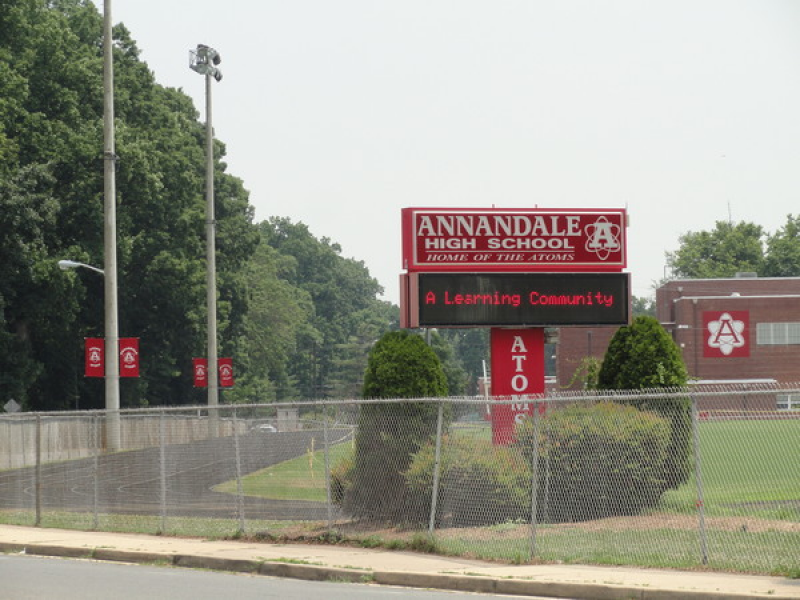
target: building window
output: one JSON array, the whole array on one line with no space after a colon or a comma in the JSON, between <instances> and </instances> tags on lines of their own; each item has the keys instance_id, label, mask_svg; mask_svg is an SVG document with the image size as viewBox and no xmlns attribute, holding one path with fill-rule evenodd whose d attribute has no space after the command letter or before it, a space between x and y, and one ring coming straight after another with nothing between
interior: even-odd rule
<instances>
[{"instance_id":1,"label":"building window","mask_svg":"<svg viewBox=\"0 0 800 600\"><path fill-rule=\"evenodd\" d=\"M795 345L800 344L800 322L787 322L785 323L758 323L756 333L758 345Z\"/></svg>"},{"instance_id":2,"label":"building window","mask_svg":"<svg viewBox=\"0 0 800 600\"><path fill-rule=\"evenodd\" d=\"M778 410L783 410L787 411L794 410L800 411L800 394L777 394L777 403L776 405Z\"/></svg>"}]
</instances>

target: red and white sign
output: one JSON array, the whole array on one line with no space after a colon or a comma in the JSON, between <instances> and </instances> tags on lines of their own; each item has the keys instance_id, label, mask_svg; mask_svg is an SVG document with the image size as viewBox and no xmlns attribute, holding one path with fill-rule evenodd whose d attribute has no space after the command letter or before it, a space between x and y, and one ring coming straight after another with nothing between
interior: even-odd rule
<instances>
[{"instance_id":1,"label":"red and white sign","mask_svg":"<svg viewBox=\"0 0 800 600\"><path fill-rule=\"evenodd\" d=\"M194 387L199 388L204 388L208 386L208 361L204 358L193 358L193 377Z\"/></svg>"},{"instance_id":2,"label":"red and white sign","mask_svg":"<svg viewBox=\"0 0 800 600\"><path fill-rule=\"evenodd\" d=\"M104 338L85 338L85 377L104 377L104 373L105 364L104 360L105 348Z\"/></svg>"},{"instance_id":3,"label":"red and white sign","mask_svg":"<svg viewBox=\"0 0 800 600\"><path fill-rule=\"evenodd\" d=\"M233 387L234 383L233 365L232 358L218 358L219 385L221 387Z\"/></svg>"},{"instance_id":4,"label":"red and white sign","mask_svg":"<svg viewBox=\"0 0 800 600\"><path fill-rule=\"evenodd\" d=\"M119 338L120 365L119 373L120 377L139 377L140 373L139 364L139 338Z\"/></svg>"},{"instance_id":5,"label":"red and white sign","mask_svg":"<svg viewBox=\"0 0 800 600\"><path fill-rule=\"evenodd\" d=\"M533 414L533 403L525 396L543 394L545 390L544 361L544 328L512 329L491 328L491 355L492 395L500 397L511 396L520 400L511 404L492 406L492 432L494 444L510 444L514 439L514 429L525 416ZM541 409L543 413L543 403Z\"/></svg>"},{"instance_id":6,"label":"red and white sign","mask_svg":"<svg viewBox=\"0 0 800 600\"><path fill-rule=\"evenodd\" d=\"M618 271L626 266L626 213L624 209L494 209L406 208L402 210L404 268L410 272L423 271L468 271L491 272L526 271Z\"/></svg>"},{"instance_id":7,"label":"red and white sign","mask_svg":"<svg viewBox=\"0 0 800 600\"><path fill-rule=\"evenodd\" d=\"M709 358L750 357L749 311L703 311L704 357Z\"/></svg>"}]
</instances>

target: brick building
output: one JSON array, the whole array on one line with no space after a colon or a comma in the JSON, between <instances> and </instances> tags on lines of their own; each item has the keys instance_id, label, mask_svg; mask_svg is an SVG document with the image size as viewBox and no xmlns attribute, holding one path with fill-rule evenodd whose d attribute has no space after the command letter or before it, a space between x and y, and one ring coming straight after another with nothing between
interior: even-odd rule
<instances>
[{"instance_id":1,"label":"brick building","mask_svg":"<svg viewBox=\"0 0 800 600\"><path fill-rule=\"evenodd\" d=\"M741 277L722 279L673 280L656 291L656 316L680 348L690 376L697 380L733 382L745 380L755 381L800 382L800 278L765 278Z\"/></svg>"},{"instance_id":2,"label":"brick building","mask_svg":"<svg viewBox=\"0 0 800 600\"><path fill-rule=\"evenodd\" d=\"M656 316L680 348L691 379L708 383L800 383L800 278L760 278L750 274L743 274L735 278L719 279L691 279L670 281L656 291ZM576 389L581 387L580 376L575 374L585 356L593 356L601 360L617 327L577 327L560 329L557 364L557 379L560 388Z\"/></svg>"}]
</instances>

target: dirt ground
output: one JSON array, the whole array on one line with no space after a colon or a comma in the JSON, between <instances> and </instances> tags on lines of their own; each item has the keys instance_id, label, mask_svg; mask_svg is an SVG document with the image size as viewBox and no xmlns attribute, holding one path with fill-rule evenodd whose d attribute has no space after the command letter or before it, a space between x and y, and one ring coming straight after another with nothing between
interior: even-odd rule
<instances>
[{"instance_id":1,"label":"dirt ground","mask_svg":"<svg viewBox=\"0 0 800 600\"><path fill-rule=\"evenodd\" d=\"M653 515L617 517L574 523L553 524L539 527L537 534L543 536L574 531L592 532L609 531L629 531L674 530L697 531L699 518L695 515L651 514ZM800 523L788 521L736 516L732 517L705 517L705 526L707 530L756 533L769 531L774 532L800 533ZM490 526L463 528L436 528L436 536L445 539L452 537L480 539L490 537L494 539L516 539L530 537L530 525L526 523L509 523ZM374 524L356 523L338 523L333 527L342 537L363 540L371 537L384 541L395 540L408 541L420 533L426 533L425 529L412 530L382 527ZM311 540L327 536L327 525L304 523L281 531L281 538L297 540Z\"/></svg>"}]
</instances>

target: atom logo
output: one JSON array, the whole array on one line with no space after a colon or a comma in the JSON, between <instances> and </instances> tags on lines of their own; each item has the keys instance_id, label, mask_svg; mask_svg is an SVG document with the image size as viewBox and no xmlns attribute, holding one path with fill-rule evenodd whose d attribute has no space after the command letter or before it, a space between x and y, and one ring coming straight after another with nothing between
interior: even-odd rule
<instances>
[{"instance_id":1,"label":"atom logo","mask_svg":"<svg viewBox=\"0 0 800 600\"><path fill-rule=\"evenodd\" d=\"M592 224L587 225L584 231L587 239L585 245L585 249L589 252L596 254L600 260L607 260L609 256L612 252L617 252L621 249L620 236L620 227L608 221L605 216L601 216Z\"/></svg>"},{"instance_id":2,"label":"atom logo","mask_svg":"<svg viewBox=\"0 0 800 600\"><path fill-rule=\"evenodd\" d=\"M725 312L720 315L718 320L710 321L707 326L709 333L708 346L719 350L723 355L728 356L737 348L742 348L746 342L743 334L745 327L745 323L740 320L735 320L729 313Z\"/></svg>"}]
</instances>

